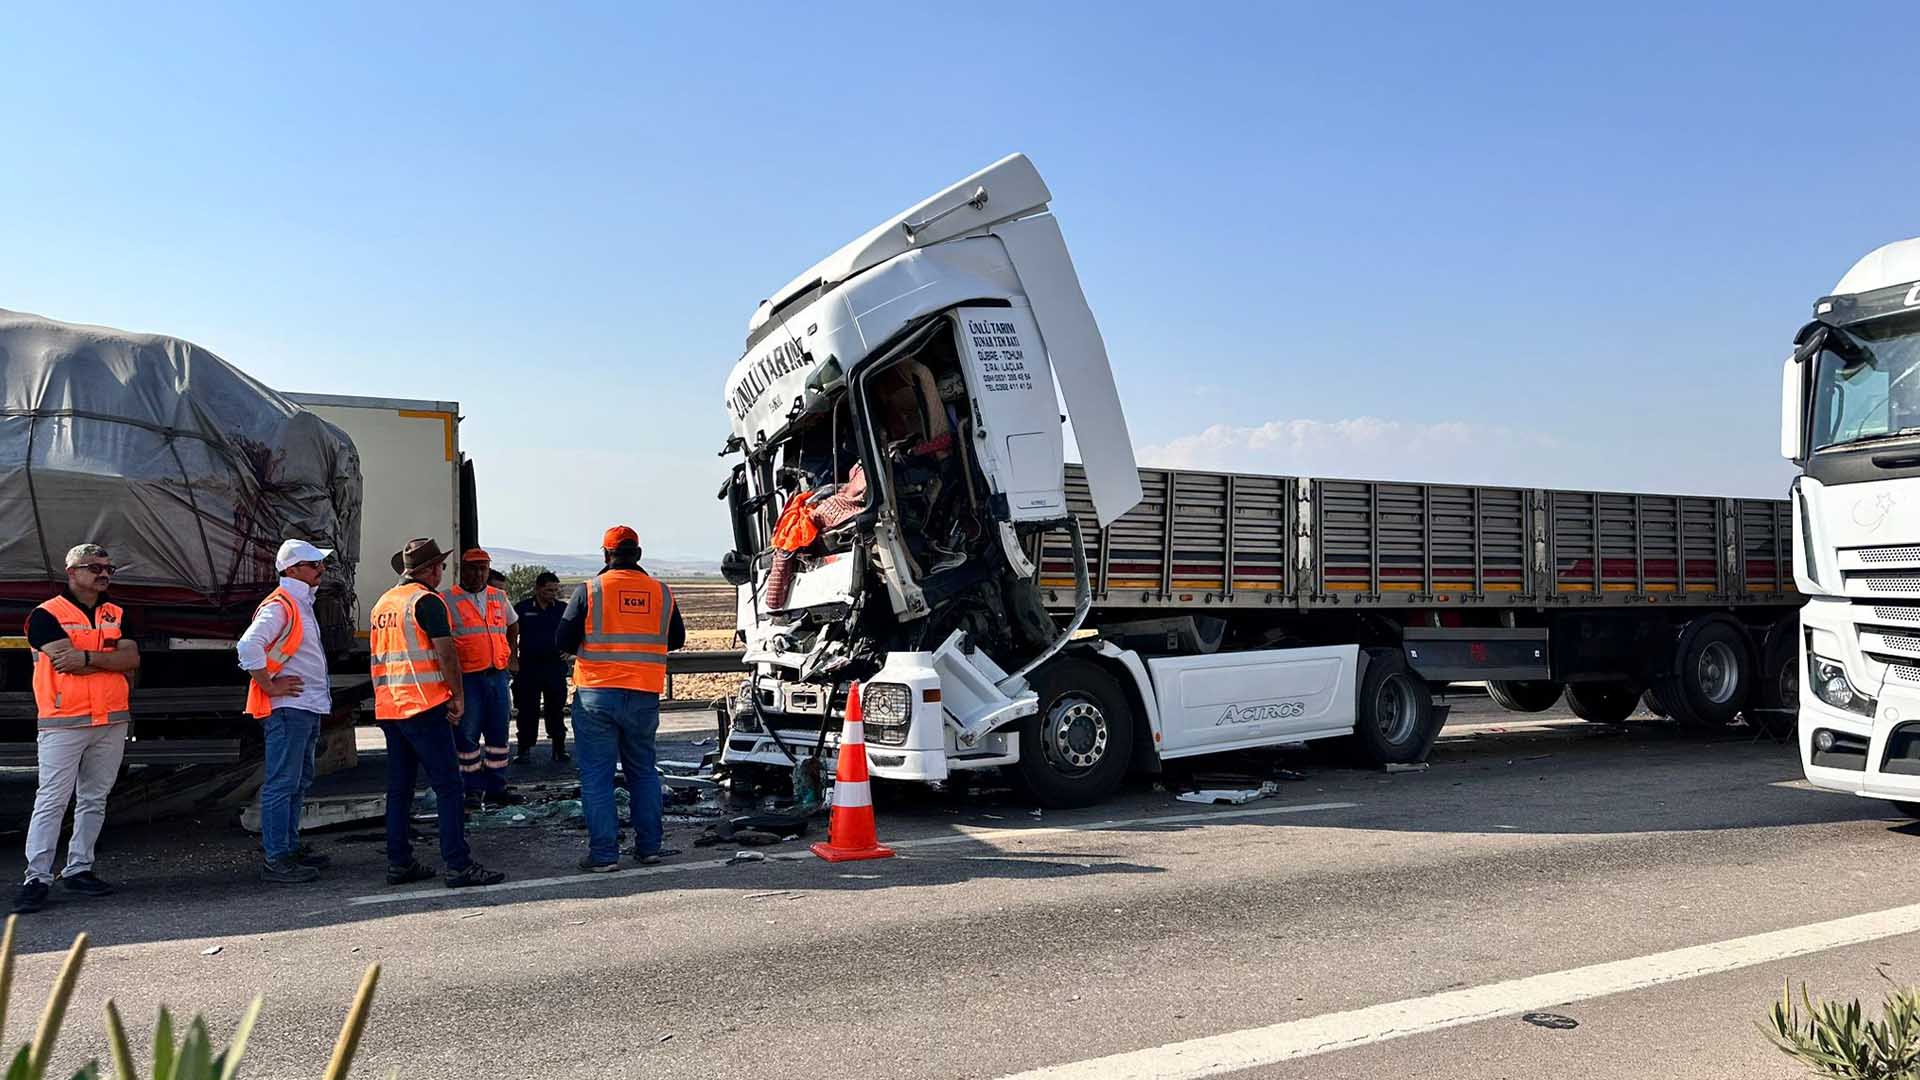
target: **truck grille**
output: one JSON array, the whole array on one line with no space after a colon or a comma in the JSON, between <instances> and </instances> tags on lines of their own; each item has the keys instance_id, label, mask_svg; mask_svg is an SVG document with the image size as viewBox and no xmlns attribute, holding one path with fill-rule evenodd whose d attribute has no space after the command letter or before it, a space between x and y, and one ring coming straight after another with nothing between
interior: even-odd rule
<instances>
[{"instance_id":1,"label":"truck grille","mask_svg":"<svg viewBox=\"0 0 1920 1080\"><path fill-rule=\"evenodd\" d=\"M1920 575L1848 572L1843 575L1849 588L1849 592L1871 596L1885 596L1920 597Z\"/></svg>"},{"instance_id":2,"label":"truck grille","mask_svg":"<svg viewBox=\"0 0 1920 1080\"><path fill-rule=\"evenodd\" d=\"M1881 547L1853 549L1849 552L1860 565L1875 566L1899 565L1912 566L1920 566L1920 545Z\"/></svg>"},{"instance_id":3,"label":"truck grille","mask_svg":"<svg viewBox=\"0 0 1920 1080\"><path fill-rule=\"evenodd\" d=\"M1858 628L1861 649L1867 653L1920 659L1920 634L1907 633L1884 627L1863 626Z\"/></svg>"}]
</instances>

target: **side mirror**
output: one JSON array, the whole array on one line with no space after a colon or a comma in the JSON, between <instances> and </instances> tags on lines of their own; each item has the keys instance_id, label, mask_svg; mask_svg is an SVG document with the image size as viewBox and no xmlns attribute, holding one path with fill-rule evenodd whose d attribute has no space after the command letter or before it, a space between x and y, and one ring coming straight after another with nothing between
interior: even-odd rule
<instances>
[{"instance_id":1,"label":"side mirror","mask_svg":"<svg viewBox=\"0 0 1920 1080\"><path fill-rule=\"evenodd\" d=\"M736 587L746 584L752 580L752 560L737 550L731 550L724 555L721 561L720 568L723 578Z\"/></svg>"},{"instance_id":2,"label":"side mirror","mask_svg":"<svg viewBox=\"0 0 1920 1080\"><path fill-rule=\"evenodd\" d=\"M1807 456L1805 419L1806 411L1807 383L1805 362L1797 352L1784 362L1782 372L1780 451L1783 457L1797 463L1803 462Z\"/></svg>"},{"instance_id":3,"label":"side mirror","mask_svg":"<svg viewBox=\"0 0 1920 1080\"><path fill-rule=\"evenodd\" d=\"M846 385L844 372L836 356L830 354L807 378L804 385L803 411L810 414L824 411L832 397Z\"/></svg>"}]
</instances>

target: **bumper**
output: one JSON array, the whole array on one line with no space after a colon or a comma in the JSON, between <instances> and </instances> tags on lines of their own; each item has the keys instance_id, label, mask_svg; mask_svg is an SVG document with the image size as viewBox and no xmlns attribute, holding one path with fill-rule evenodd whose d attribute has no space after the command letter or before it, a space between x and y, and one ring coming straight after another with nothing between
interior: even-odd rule
<instances>
[{"instance_id":1,"label":"bumper","mask_svg":"<svg viewBox=\"0 0 1920 1080\"><path fill-rule=\"evenodd\" d=\"M1875 799L1920 802L1920 685L1878 675L1878 665L1861 654L1852 621L1855 611L1849 604L1814 601L1802 609L1802 626L1814 633L1823 655L1836 651L1853 684L1877 695L1873 717L1833 707L1816 697L1807 670L1805 635L1800 643L1801 682L1798 741L1804 775L1813 786ZM1833 737L1825 752L1815 747L1823 732Z\"/></svg>"},{"instance_id":2,"label":"bumper","mask_svg":"<svg viewBox=\"0 0 1920 1080\"><path fill-rule=\"evenodd\" d=\"M910 712L905 727L881 725L870 714L865 721L869 774L880 779L926 782L945 781L953 772L1012 764L1018 761L1018 738L1011 732L995 732L963 751L942 702L941 680L928 653L894 653L870 682L906 686ZM768 674L756 674L751 681L760 706L757 715L737 704L722 761L787 769L818 751L825 769L837 769L843 709L816 685L787 681ZM772 727L778 739L764 729Z\"/></svg>"}]
</instances>

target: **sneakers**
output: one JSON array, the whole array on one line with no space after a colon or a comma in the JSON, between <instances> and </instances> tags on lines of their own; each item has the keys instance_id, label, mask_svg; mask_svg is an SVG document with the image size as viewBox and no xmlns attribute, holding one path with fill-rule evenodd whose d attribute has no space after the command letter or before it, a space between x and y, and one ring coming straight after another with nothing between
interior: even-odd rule
<instances>
[{"instance_id":1,"label":"sneakers","mask_svg":"<svg viewBox=\"0 0 1920 1080\"><path fill-rule=\"evenodd\" d=\"M261 880L269 883L288 884L308 883L319 880L320 874L318 869L310 865L305 865L292 859L265 862L260 872Z\"/></svg>"},{"instance_id":2,"label":"sneakers","mask_svg":"<svg viewBox=\"0 0 1920 1080\"><path fill-rule=\"evenodd\" d=\"M331 865L331 857L315 850L310 844L303 842L297 846L292 860L302 866L318 870L325 869Z\"/></svg>"},{"instance_id":3,"label":"sneakers","mask_svg":"<svg viewBox=\"0 0 1920 1080\"><path fill-rule=\"evenodd\" d=\"M579 860L578 866L581 871L589 873L604 873L617 870L619 866L618 860L603 863L595 861L590 855Z\"/></svg>"},{"instance_id":4,"label":"sneakers","mask_svg":"<svg viewBox=\"0 0 1920 1080\"><path fill-rule=\"evenodd\" d=\"M497 884L505 880L506 876L503 872L490 870L475 862L456 872L450 872L445 875L445 883L448 888L462 888Z\"/></svg>"},{"instance_id":5,"label":"sneakers","mask_svg":"<svg viewBox=\"0 0 1920 1080\"><path fill-rule=\"evenodd\" d=\"M655 865L661 863L664 859L681 854L681 850L664 847L652 853L642 854L637 848L633 850L632 855L636 862L642 865Z\"/></svg>"},{"instance_id":6,"label":"sneakers","mask_svg":"<svg viewBox=\"0 0 1920 1080\"><path fill-rule=\"evenodd\" d=\"M22 885L16 895L12 911L21 914L38 912L44 908L50 893L49 885L42 881L31 881Z\"/></svg>"},{"instance_id":7,"label":"sneakers","mask_svg":"<svg viewBox=\"0 0 1920 1080\"><path fill-rule=\"evenodd\" d=\"M422 865L417 860L403 867L389 865L386 874L387 885L394 886L407 884L432 879L436 874L436 870Z\"/></svg>"},{"instance_id":8,"label":"sneakers","mask_svg":"<svg viewBox=\"0 0 1920 1080\"><path fill-rule=\"evenodd\" d=\"M62 884L67 891L86 897L103 897L111 894L115 891L113 886L99 878L95 873L89 870L69 875L64 875L61 879Z\"/></svg>"}]
</instances>

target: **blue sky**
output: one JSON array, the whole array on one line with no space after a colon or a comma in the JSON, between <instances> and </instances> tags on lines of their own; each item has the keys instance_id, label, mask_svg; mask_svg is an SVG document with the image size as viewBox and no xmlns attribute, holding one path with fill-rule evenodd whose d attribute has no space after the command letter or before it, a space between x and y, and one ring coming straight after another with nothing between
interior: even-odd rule
<instances>
[{"instance_id":1,"label":"blue sky","mask_svg":"<svg viewBox=\"0 0 1920 1080\"><path fill-rule=\"evenodd\" d=\"M1920 145L1910 129L1911 68L1897 48L1898 8L1764 9L1745 17L1622 7L1604 16L1540 11L1184 5L735 5L233 7L14 13L0 37L0 99L9 105L0 169L0 307L188 337L281 389L460 400L464 443L481 468L483 542L546 551L587 551L608 522L632 522L656 554L716 556L724 546L721 386L758 299L874 223L1009 151L1028 152L1045 177L1112 355L1136 444L1151 463L1279 472L1778 495L1790 473L1777 458L1778 364L1812 301L1873 246L1915 234Z\"/></svg>"}]
</instances>

